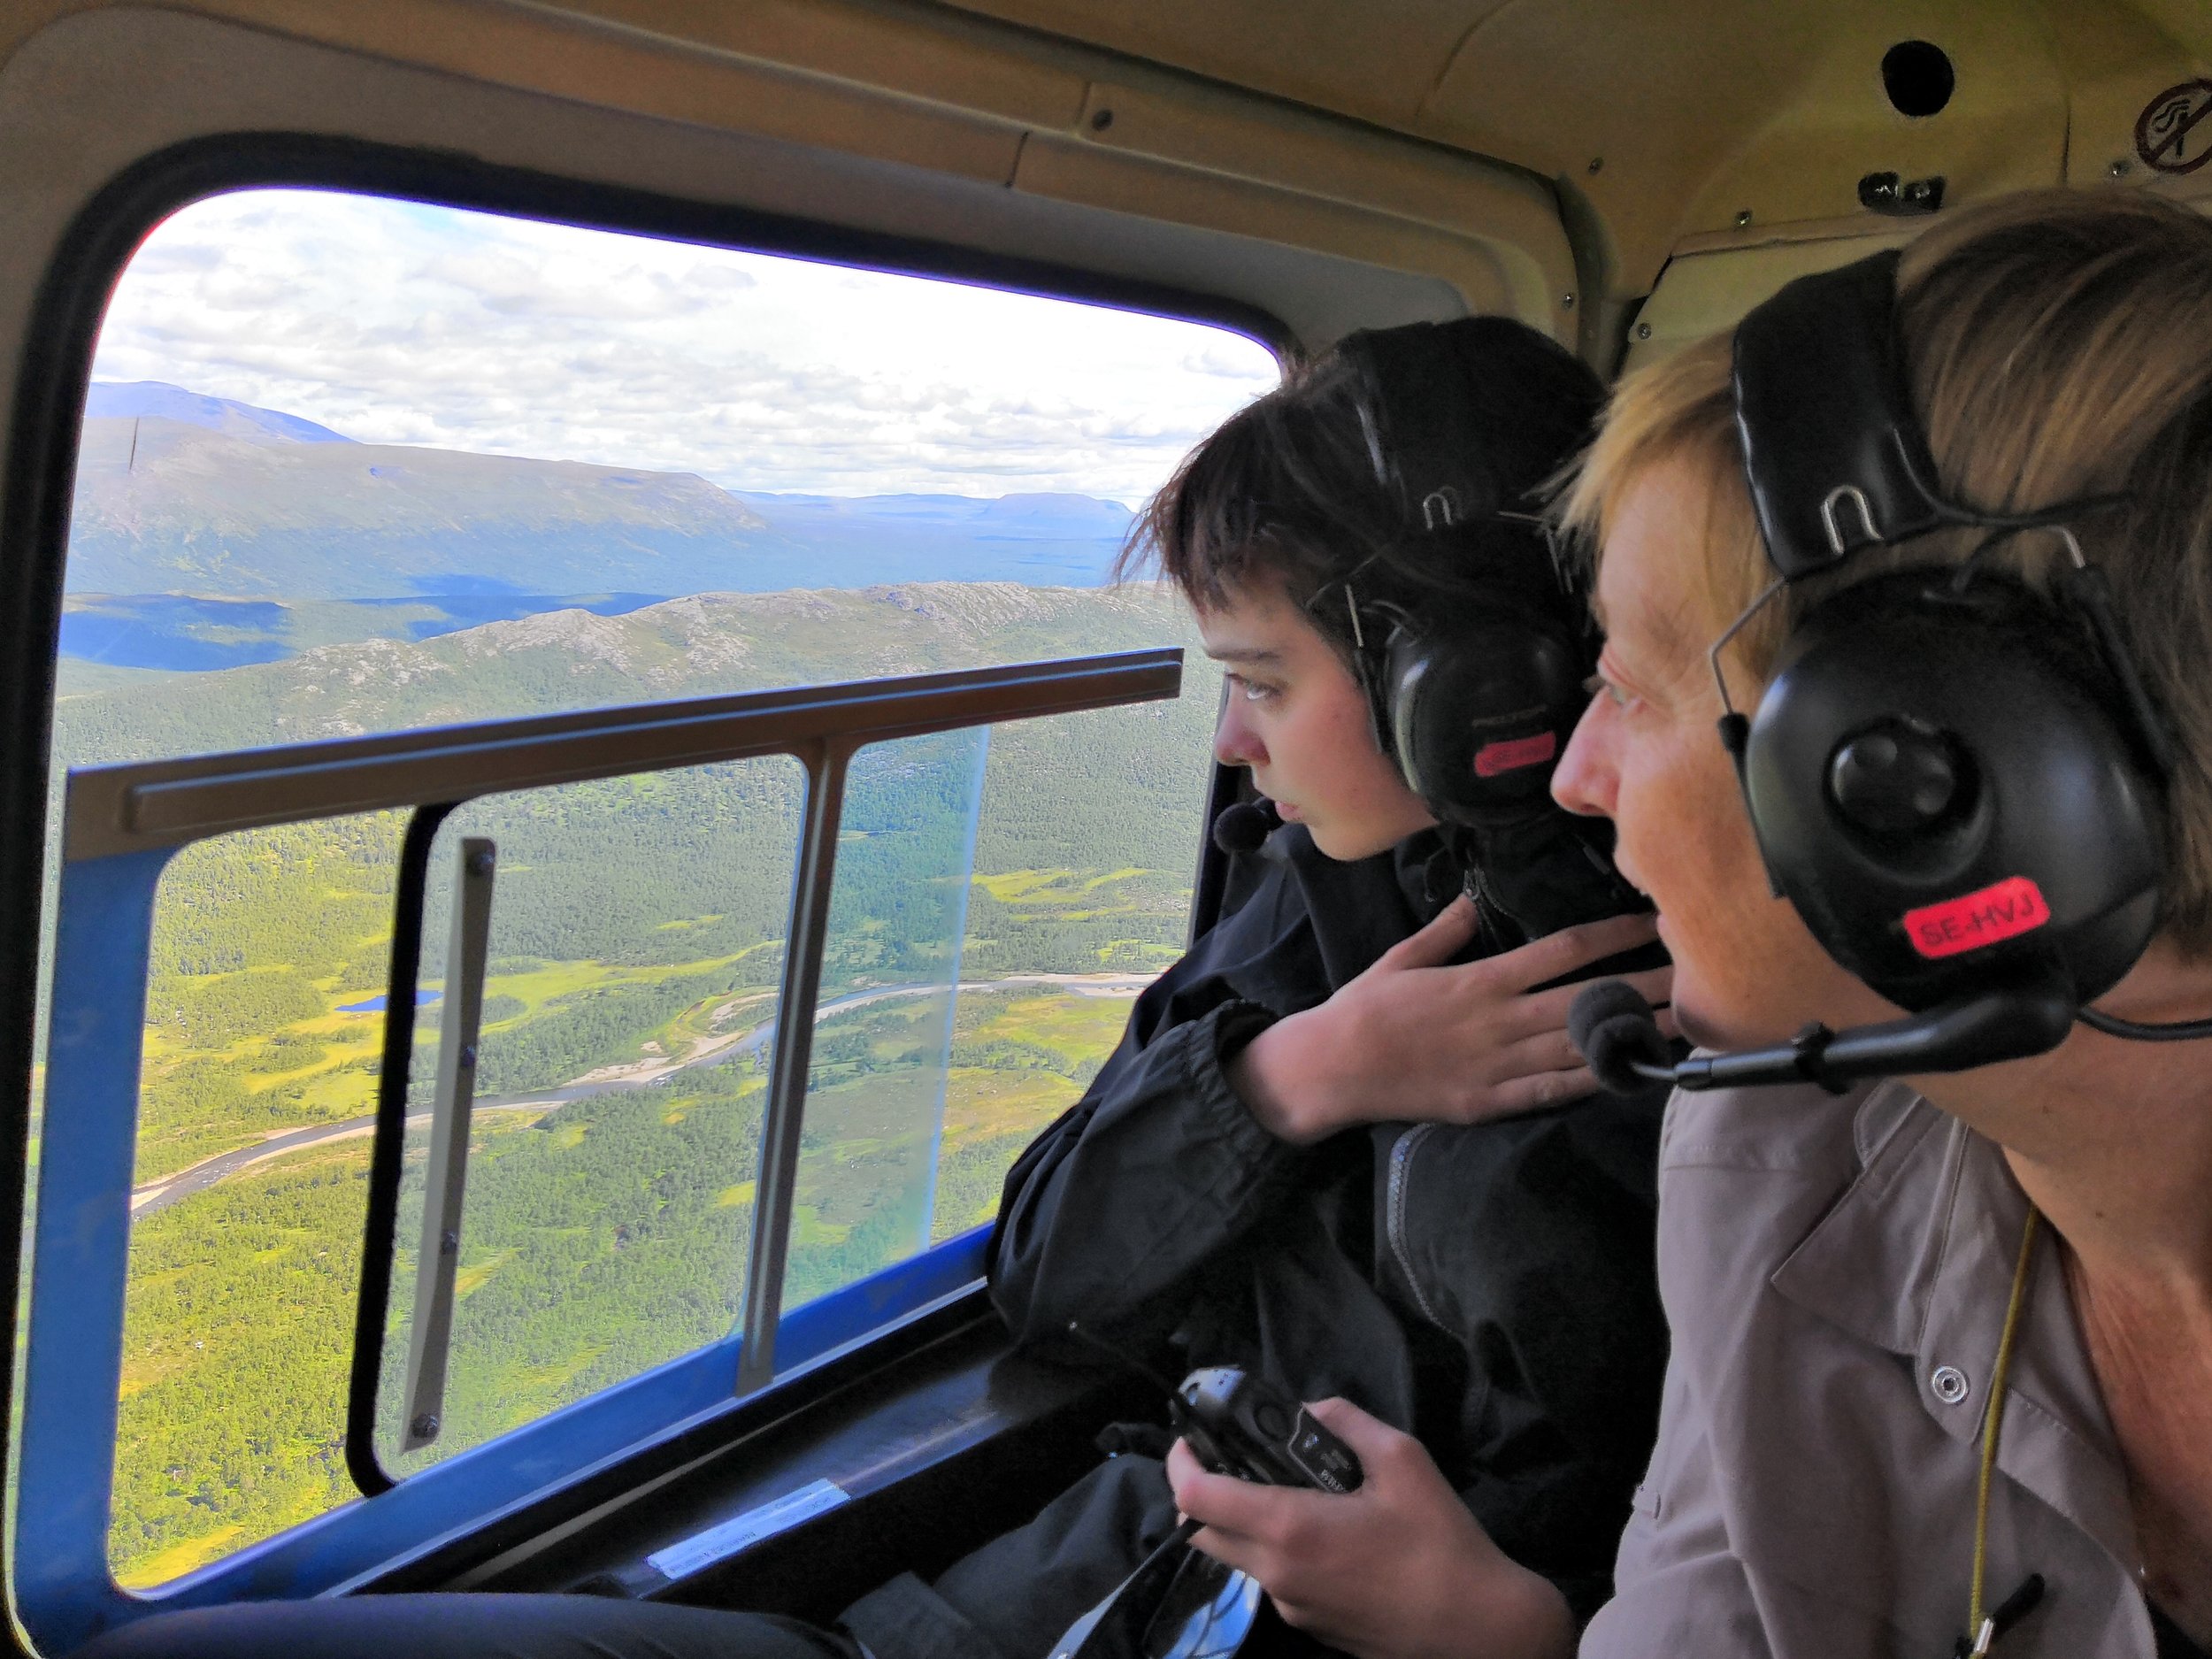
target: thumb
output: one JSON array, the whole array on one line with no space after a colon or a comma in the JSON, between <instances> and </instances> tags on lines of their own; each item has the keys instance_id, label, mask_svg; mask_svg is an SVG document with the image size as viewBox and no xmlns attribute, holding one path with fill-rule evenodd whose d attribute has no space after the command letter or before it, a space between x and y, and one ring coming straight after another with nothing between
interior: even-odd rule
<instances>
[{"instance_id":1,"label":"thumb","mask_svg":"<svg viewBox=\"0 0 2212 1659\"><path fill-rule=\"evenodd\" d=\"M1363 1466L1369 1467L1406 1437L1400 1432L1343 1397L1332 1397L1307 1406L1314 1417L1342 1440L1361 1460Z\"/></svg>"},{"instance_id":2,"label":"thumb","mask_svg":"<svg viewBox=\"0 0 2212 1659\"><path fill-rule=\"evenodd\" d=\"M1378 964L1404 969L1436 967L1448 962L1473 938L1479 922L1474 901L1463 892L1425 927L1385 952Z\"/></svg>"}]
</instances>

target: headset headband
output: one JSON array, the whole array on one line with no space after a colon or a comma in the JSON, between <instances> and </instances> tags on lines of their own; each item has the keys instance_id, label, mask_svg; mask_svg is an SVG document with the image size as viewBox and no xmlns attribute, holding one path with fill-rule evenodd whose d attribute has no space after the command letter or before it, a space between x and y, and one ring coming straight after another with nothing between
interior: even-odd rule
<instances>
[{"instance_id":1,"label":"headset headband","mask_svg":"<svg viewBox=\"0 0 2212 1659\"><path fill-rule=\"evenodd\" d=\"M2153 774L2162 780L2174 765L2174 741L2131 660L2102 573L2085 563L2069 521L2126 504L2124 494L2081 497L2025 512L2004 512L1959 504L1939 492L1935 463L1908 390L1896 321L1897 250L1793 280L1745 317L1733 336L1732 389L1749 490L1769 558L1784 584L1836 567L1863 547L1894 544L1947 526L1984 528L2002 534L2037 528L2058 528L2074 557L2056 587L2087 626L2120 694L2124 729ZM1740 759L1746 724L1731 708L1722 725L1724 741ZM1724 706L1729 697L1717 659L1733 628L1715 646L1715 672Z\"/></svg>"},{"instance_id":2,"label":"headset headband","mask_svg":"<svg viewBox=\"0 0 2212 1659\"><path fill-rule=\"evenodd\" d=\"M2109 495L2078 499L2028 512L2001 512L1962 505L1941 495L1933 458L1909 393L1896 326L1896 277L1901 255L1892 250L1831 271L1795 280L1746 316L1734 334L1732 369L1735 415L1755 511L1770 560L1786 582L1831 569L1863 547L1898 543L1949 525L2018 531L2053 526L2124 501Z\"/></svg>"},{"instance_id":3,"label":"headset headband","mask_svg":"<svg viewBox=\"0 0 2212 1659\"><path fill-rule=\"evenodd\" d=\"M1471 368L1458 348L1465 333L1428 325L1354 334L1340 349L1364 371L1367 395L1361 401L1361 417L1378 482L1397 492L1405 524L1421 533L1433 533L1491 518L1507 503L1486 459L1491 445L1474 417Z\"/></svg>"},{"instance_id":4,"label":"headset headband","mask_svg":"<svg viewBox=\"0 0 2212 1659\"><path fill-rule=\"evenodd\" d=\"M1747 316L1735 334L1732 369L1737 420L1758 523L1772 563L1784 579L1793 580L1831 567L1861 546L1903 541L1951 522L1955 515L1933 491L1934 465L1908 396L1893 321L1898 255L1893 251L1791 284Z\"/></svg>"}]
</instances>

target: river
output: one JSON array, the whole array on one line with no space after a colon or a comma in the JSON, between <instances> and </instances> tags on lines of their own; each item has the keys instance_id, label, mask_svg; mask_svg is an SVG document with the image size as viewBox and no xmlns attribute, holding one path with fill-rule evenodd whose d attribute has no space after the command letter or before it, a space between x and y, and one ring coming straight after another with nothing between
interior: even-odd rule
<instances>
[{"instance_id":1,"label":"river","mask_svg":"<svg viewBox=\"0 0 2212 1659\"><path fill-rule=\"evenodd\" d=\"M133 1190L130 1202L133 1217L152 1215L254 1165L315 1144L373 1134L376 1119L371 1115L288 1131L211 1157ZM476 1099L472 1111L546 1111L573 1100L655 1086L678 1072L757 1050L772 1037L777 1022L772 1017L739 1034L705 1041L680 1060L641 1063L622 1076L578 1079L551 1089ZM1084 975L1037 973L958 985L962 993L993 993L1023 987L1056 986L1086 995L1130 996L1151 983L1154 975ZM818 1005L814 1023L877 1002L941 992L943 986L934 983L872 987L846 995ZM428 1125L430 1113L411 1114L409 1125Z\"/></svg>"}]
</instances>

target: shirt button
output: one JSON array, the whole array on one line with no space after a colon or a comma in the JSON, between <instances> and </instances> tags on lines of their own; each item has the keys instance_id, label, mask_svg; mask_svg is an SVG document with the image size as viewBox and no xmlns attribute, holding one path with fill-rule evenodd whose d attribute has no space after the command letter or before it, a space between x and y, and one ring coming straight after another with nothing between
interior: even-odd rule
<instances>
[{"instance_id":1,"label":"shirt button","mask_svg":"<svg viewBox=\"0 0 2212 1659\"><path fill-rule=\"evenodd\" d=\"M1956 1367L1943 1364L1935 1369L1930 1379L1930 1387L1939 1402L1947 1405L1956 1405L1964 1401L1970 1391L1970 1385L1965 1374Z\"/></svg>"}]
</instances>

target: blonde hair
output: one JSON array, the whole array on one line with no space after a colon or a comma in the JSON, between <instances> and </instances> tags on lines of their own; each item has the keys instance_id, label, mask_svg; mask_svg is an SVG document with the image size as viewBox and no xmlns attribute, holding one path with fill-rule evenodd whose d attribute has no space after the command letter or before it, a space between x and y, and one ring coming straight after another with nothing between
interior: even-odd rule
<instances>
[{"instance_id":1,"label":"blonde hair","mask_svg":"<svg viewBox=\"0 0 2212 1659\"><path fill-rule=\"evenodd\" d=\"M1905 251L1900 271L1898 330L1910 387L1947 496L1970 506L2018 512L2106 492L2125 492L2125 507L2085 516L2071 526L2089 559L2107 572L2133 657L2182 750L2169 799L2170 869L2163 895L2165 924L2190 956L2212 955L2212 222L2141 192L2047 192L2020 194L1945 218ZM1681 465L1703 485L1709 512L1695 595L1717 636L1773 580L1749 501L1730 388L1731 336L1723 334L1624 380L1598 436L1560 501L1560 516L1599 551L1626 494L1655 465ZM1853 557L1847 572L1792 584L1735 638L1730 666L1763 685L1793 621L1827 594L1887 568L1959 562L1982 540L1982 533L1950 531ZM2060 548L2052 535L2022 535L1997 557L2039 587Z\"/></svg>"}]
</instances>

